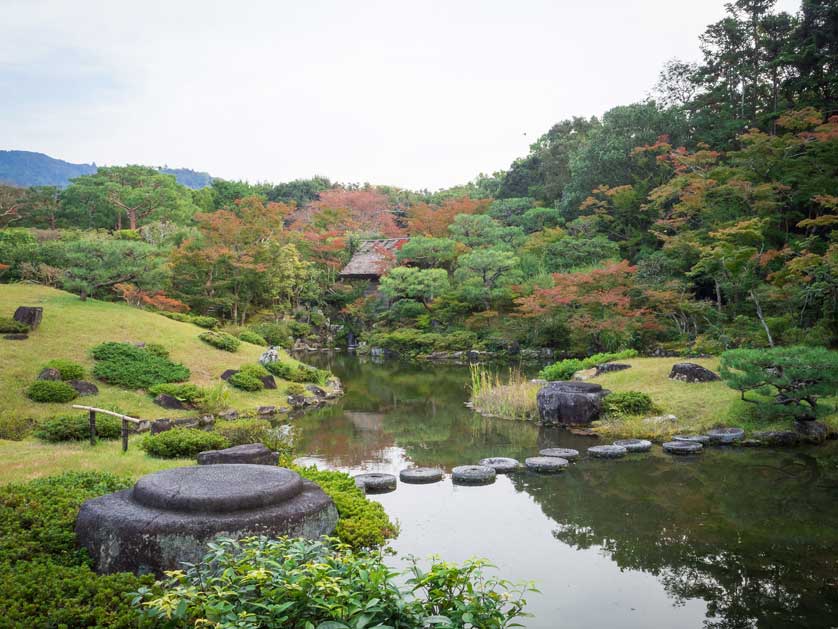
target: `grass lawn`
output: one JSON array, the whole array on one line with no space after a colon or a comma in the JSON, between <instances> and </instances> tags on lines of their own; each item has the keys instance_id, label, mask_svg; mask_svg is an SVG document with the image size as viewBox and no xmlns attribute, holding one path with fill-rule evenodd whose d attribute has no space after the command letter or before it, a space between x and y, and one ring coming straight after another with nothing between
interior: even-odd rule
<instances>
[{"instance_id":1,"label":"grass lawn","mask_svg":"<svg viewBox=\"0 0 838 629\"><path fill-rule=\"evenodd\" d=\"M225 370L256 362L264 348L243 342L236 353L216 349L197 339L202 329L191 324L174 321L160 315L121 304L91 300L84 302L74 295L42 286L23 284L0 285L0 316L11 317L17 307L23 305L44 307L43 323L24 341L0 340L0 412L8 412L38 419L69 411L70 404L41 404L30 401L25 394L26 387L35 379L44 363L53 358L70 359L83 365L88 372L87 379L93 381L91 373L94 363L88 352L93 346L106 341L159 343L169 349L172 360L185 364L191 371L190 381L204 387L220 383L219 375ZM195 412L165 410L153 404L151 396L142 391L130 391L96 382L100 392L97 396L79 398L73 402L103 408L118 408L125 414L145 419L185 416ZM239 410L251 410L261 405L281 405L285 403L287 382L277 379L278 389L249 393L230 387L230 407Z\"/></svg>"},{"instance_id":2,"label":"grass lawn","mask_svg":"<svg viewBox=\"0 0 838 629\"><path fill-rule=\"evenodd\" d=\"M167 468L195 464L195 459L161 459L148 456L137 445L142 436L132 436L129 441L129 450L122 454L120 440L99 441L93 448L86 442L50 444L40 442L31 438L21 441L0 440L0 460L4 461L0 469L0 485L12 482L23 482L37 478L55 475L71 471L103 471L136 479L145 474Z\"/></svg>"}]
</instances>

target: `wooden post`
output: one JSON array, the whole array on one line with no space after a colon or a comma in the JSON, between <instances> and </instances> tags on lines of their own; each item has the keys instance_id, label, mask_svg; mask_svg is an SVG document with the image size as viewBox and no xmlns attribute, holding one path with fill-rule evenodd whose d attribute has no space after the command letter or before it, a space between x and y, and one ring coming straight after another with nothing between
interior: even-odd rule
<instances>
[{"instance_id":1,"label":"wooden post","mask_svg":"<svg viewBox=\"0 0 838 629\"><path fill-rule=\"evenodd\" d=\"M90 440L90 445L93 446L96 444L96 411L92 410L89 410L89 418Z\"/></svg>"},{"instance_id":2,"label":"wooden post","mask_svg":"<svg viewBox=\"0 0 838 629\"><path fill-rule=\"evenodd\" d=\"M127 453L128 445L128 425L127 420L123 418L122 421L121 433L122 441L122 451Z\"/></svg>"}]
</instances>

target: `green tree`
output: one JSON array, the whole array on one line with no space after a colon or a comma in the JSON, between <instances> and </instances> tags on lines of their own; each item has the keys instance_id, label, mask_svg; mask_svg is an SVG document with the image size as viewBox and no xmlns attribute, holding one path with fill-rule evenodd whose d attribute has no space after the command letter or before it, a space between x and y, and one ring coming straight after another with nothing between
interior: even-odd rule
<instances>
[{"instance_id":1,"label":"green tree","mask_svg":"<svg viewBox=\"0 0 838 629\"><path fill-rule=\"evenodd\" d=\"M381 292L393 301L409 299L419 302L428 310L435 299L449 289L449 280L447 272L442 269L421 269L410 267L394 267L381 279L380 288Z\"/></svg>"}]
</instances>

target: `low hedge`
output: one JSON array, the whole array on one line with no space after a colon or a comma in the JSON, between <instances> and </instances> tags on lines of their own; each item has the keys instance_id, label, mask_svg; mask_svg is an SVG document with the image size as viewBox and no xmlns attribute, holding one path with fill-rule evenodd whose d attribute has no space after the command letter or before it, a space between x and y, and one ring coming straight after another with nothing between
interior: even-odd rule
<instances>
[{"instance_id":1,"label":"low hedge","mask_svg":"<svg viewBox=\"0 0 838 629\"><path fill-rule=\"evenodd\" d=\"M192 383L160 383L149 388L149 393L154 396L162 394L171 396L182 402L193 405L199 405L207 398L207 391L199 386Z\"/></svg>"},{"instance_id":2,"label":"low hedge","mask_svg":"<svg viewBox=\"0 0 838 629\"><path fill-rule=\"evenodd\" d=\"M268 370L260 364L249 364L241 367L239 371L229 378L228 382L233 386L242 390L252 392L264 389L264 383L260 378L270 375Z\"/></svg>"},{"instance_id":3,"label":"low hedge","mask_svg":"<svg viewBox=\"0 0 838 629\"><path fill-rule=\"evenodd\" d=\"M267 340L262 336L255 332L251 330L246 330L239 331L238 337L241 341L261 346L268 346Z\"/></svg>"},{"instance_id":4,"label":"low hedge","mask_svg":"<svg viewBox=\"0 0 838 629\"><path fill-rule=\"evenodd\" d=\"M176 321L190 323L206 329L213 329L219 325L219 320L212 316L198 315L192 315L183 313L167 312L160 312L159 314Z\"/></svg>"},{"instance_id":5,"label":"low hedge","mask_svg":"<svg viewBox=\"0 0 838 629\"><path fill-rule=\"evenodd\" d=\"M281 361L267 362L264 366L270 373L277 377L293 382L325 384L332 374L328 371L315 368L301 363L296 365L292 365Z\"/></svg>"},{"instance_id":6,"label":"low hedge","mask_svg":"<svg viewBox=\"0 0 838 629\"><path fill-rule=\"evenodd\" d=\"M630 349L618 352L610 353L598 353L582 359L572 358L561 360L546 367L539 372L539 377L551 381L557 381L570 380L577 371L591 368L597 365L617 360L633 358L639 354L636 350Z\"/></svg>"},{"instance_id":7,"label":"low hedge","mask_svg":"<svg viewBox=\"0 0 838 629\"><path fill-rule=\"evenodd\" d=\"M227 333L212 331L208 331L199 335L199 339L208 344L220 350L231 352L236 352L242 343L235 337Z\"/></svg>"},{"instance_id":8,"label":"low hedge","mask_svg":"<svg viewBox=\"0 0 838 629\"><path fill-rule=\"evenodd\" d=\"M128 343L107 342L93 348L92 355L97 361L92 374L106 383L129 389L147 389L158 384L188 381L191 373L186 366L173 362L161 353L167 351L161 346L138 347Z\"/></svg>"},{"instance_id":9,"label":"low hedge","mask_svg":"<svg viewBox=\"0 0 838 629\"><path fill-rule=\"evenodd\" d=\"M161 458L191 458L203 451L221 449L230 447L229 441L223 436L214 432L210 432L189 428L176 428L153 435L146 435L140 443L140 447L149 455Z\"/></svg>"},{"instance_id":10,"label":"low hedge","mask_svg":"<svg viewBox=\"0 0 838 629\"><path fill-rule=\"evenodd\" d=\"M78 396L78 392L70 385L62 381L39 380L32 383L27 390L27 395L32 401L40 403L63 403L70 402Z\"/></svg>"},{"instance_id":11,"label":"low hedge","mask_svg":"<svg viewBox=\"0 0 838 629\"><path fill-rule=\"evenodd\" d=\"M42 369L55 369L61 374L61 380L67 381L70 380L79 380L83 379L85 371L81 365L72 361L63 359L52 359L43 365Z\"/></svg>"},{"instance_id":12,"label":"low hedge","mask_svg":"<svg viewBox=\"0 0 838 629\"><path fill-rule=\"evenodd\" d=\"M33 432L34 437L46 442L53 443L71 441L81 441L89 439L89 419L87 415L81 414L68 414L50 418L39 423ZM114 417L99 413L96 418L96 433L98 438L107 440L120 438L121 434L121 421Z\"/></svg>"}]
</instances>

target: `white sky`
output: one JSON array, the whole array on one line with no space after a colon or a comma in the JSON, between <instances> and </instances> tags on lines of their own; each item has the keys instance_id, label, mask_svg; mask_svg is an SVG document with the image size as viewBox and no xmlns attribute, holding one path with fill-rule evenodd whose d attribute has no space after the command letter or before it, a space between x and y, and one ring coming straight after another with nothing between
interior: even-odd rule
<instances>
[{"instance_id":1,"label":"white sky","mask_svg":"<svg viewBox=\"0 0 838 629\"><path fill-rule=\"evenodd\" d=\"M220 178L279 182L320 173L341 182L365 182L434 189L466 182L478 173L504 169L555 122L572 115L597 115L614 106L640 100L648 93L668 58L699 59L698 34L724 14L724 0L413 0L234 0L0 0L0 149L34 150L73 162L108 164L138 163L205 170ZM779 0L778 7L794 13L800 0Z\"/></svg>"}]
</instances>

